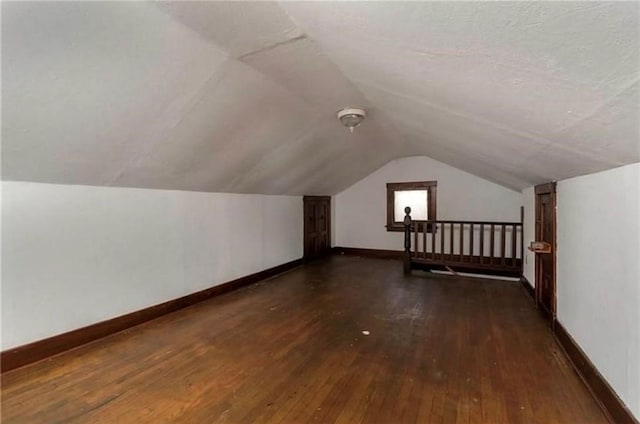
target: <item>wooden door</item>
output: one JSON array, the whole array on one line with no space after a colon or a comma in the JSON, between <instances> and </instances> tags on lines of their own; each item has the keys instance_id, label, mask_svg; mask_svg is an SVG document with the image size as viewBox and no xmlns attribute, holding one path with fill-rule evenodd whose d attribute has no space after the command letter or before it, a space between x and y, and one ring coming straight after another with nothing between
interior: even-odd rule
<instances>
[{"instance_id":1,"label":"wooden door","mask_svg":"<svg viewBox=\"0 0 640 424\"><path fill-rule=\"evenodd\" d=\"M317 258L329 253L331 246L331 229L330 218L331 214L330 205L330 197L326 196L304 196L304 258L308 260Z\"/></svg>"},{"instance_id":2,"label":"wooden door","mask_svg":"<svg viewBox=\"0 0 640 424\"><path fill-rule=\"evenodd\" d=\"M552 323L555 321L555 298L556 286L555 282L556 266L556 198L555 183L550 183L536 186L536 240L549 243L551 247L551 253L536 253L536 282L535 287L537 304Z\"/></svg>"}]
</instances>

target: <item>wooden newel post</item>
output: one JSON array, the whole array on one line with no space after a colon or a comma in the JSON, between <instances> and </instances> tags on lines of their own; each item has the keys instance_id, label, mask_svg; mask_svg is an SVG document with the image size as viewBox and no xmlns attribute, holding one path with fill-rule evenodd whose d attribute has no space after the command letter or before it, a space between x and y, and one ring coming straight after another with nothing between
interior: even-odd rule
<instances>
[{"instance_id":1,"label":"wooden newel post","mask_svg":"<svg viewBox=\"0 0 640 424\"><path fill-rule=\"evenodd\" d=\"M404 218L404 244L403 263L404 273L406 274L410 273L411 269L410 258L411 260L411 228L412 220L410 214L411 208L407 206L404 210L406 214Z\"/></svg>"}]
</instances>

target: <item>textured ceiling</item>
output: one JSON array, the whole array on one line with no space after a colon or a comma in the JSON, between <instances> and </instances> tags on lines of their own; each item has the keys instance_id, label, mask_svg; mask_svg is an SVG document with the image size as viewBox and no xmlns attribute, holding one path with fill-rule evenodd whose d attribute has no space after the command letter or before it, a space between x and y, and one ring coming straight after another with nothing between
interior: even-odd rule
<instances>
[{"instance_id":1,"label":"textured ceiling","mask_svg":"<svg viewBox=\"0 0 640 424\"><path fill-rule=\"evenodd\" d=\"M335 194L395 157L423 154L514 189L640 161L640 3L483 2L281 2L2 2L2 179L59 183L278 194ZM367 108L369 118L352 135L336 121L335 111L351 105Z\"/></svg>"}]
</instances>

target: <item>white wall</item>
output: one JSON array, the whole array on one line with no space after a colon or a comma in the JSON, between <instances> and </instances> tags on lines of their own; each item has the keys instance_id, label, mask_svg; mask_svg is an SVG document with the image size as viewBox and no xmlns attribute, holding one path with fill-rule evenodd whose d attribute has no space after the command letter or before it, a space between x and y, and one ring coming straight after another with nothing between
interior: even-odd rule
<instances>
[{"instance_id":1,"label":"white wall","mask_svg":"<svg viewBox=\"0 0 640 424\"><path fill-rule=\"evenodd\" d=\"M634 164L599 173L570 179L559 182L557 200L558 213L557 254L557 318L580 346L636 417L640 417L640 197L640 164Z\"/></svg>"},{"instance_id":2,"label":"white wall","mask_svg":"<svg viewBox=\"0 0 640 424\"><path fill-rule=\"evenodd\" d=\"M444 220L483 220L520 222L521 193L506 188L424 156L397 159L388 163L368 176L351 186L334 197L336 236L335 246L398 250L403 250L403 233L386 231L386 183L391 182L437 180L437 218Z\"/></svg>"},{"instance_id":3,"label":"white wall","mask_svg":"<svg viewBox=\"0 0 640 424\"><path fill-rule=\"evenodd\" d=\"M147 307L302 257L302 199L297 196L248 195L62 185L15 182L2 182L2 349L14 347Z\"/></svg>"},{"instance_id":4,"label":"white wall","mask_svg":"<svg viewBox=\"0 0 640 424\"><path fill-rule=\"evenodd\" d=\"M530 284L530 285L535 287L535 254L527 249L527 247L531 241L535 241L535 186L522 190L522 202L524 209L524 221L523 225L524 243L524 255L523 274Z\"/></svg>"}]
</instances>

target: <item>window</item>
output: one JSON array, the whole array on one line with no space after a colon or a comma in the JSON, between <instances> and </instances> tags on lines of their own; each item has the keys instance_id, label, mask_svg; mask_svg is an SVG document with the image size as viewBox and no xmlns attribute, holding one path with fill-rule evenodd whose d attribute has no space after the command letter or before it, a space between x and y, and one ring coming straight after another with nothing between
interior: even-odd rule
<instances>
[{"instance_id":1,"label":"window","mask_svg":"<svg viewBox=\"0 0 640 424\"><path fill-rule=\"evenodd\" d=\"M404 231L404 227L403 220L405 215L404 208L407 206L411 207L411 214L412 220L417 221L436 220L436 195L437 181L425 181L423 182L415 182L387 183L387 231ZM431 233L431 227L427 229Z\"/></svg>"}]
</instances>

